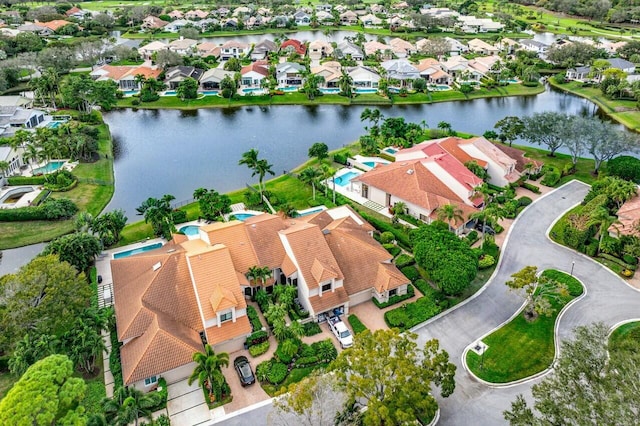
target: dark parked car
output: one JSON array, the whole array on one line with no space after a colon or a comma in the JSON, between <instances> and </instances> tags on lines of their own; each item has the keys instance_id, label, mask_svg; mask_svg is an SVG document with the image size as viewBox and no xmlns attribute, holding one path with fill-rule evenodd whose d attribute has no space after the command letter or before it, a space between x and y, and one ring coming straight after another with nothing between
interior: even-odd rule
<instances>
[{"instance_id":1,"label":"dark parked car","mask_svg":"<svg viewBox=\"0 0 640 426\"><path fill-rule=\"evenodd\" d=\"M253 373L249 362L246 356L238 356L234 361L234 367L239 377L242 386L247 386L253 384L255 381L255 377Z\"/></svg>"},{"instance_id":2,"label":"dark parked car","mask_svg":"<svg viewBox=\"0 0 640 426\"><path fill-rule=\"evenodd\" d=\"M479 222L475 225L475 229L489 235L493 235L495 234L495 230L488 225L484 225L480 222Z\"/></svg>"}]
</instances>

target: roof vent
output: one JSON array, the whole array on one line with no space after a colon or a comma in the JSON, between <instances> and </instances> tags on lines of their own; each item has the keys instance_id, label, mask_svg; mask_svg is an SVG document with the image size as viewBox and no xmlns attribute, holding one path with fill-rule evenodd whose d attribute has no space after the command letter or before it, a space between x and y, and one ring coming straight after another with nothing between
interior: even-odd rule
<instances>
[{"instance_id":1,"label":"roof vent","mask_svg":"<svg viewBox=\"0 0 640 426\"><path fill-rule=\"evenodd\" d=\"M322 232L324 235L327 235L331 233L332 232L328 229L323 229Z\"/></svg>"},{"instance_id":2,"label":"roof vent","mask_svg":"<svg viewBox=\"0 0 640 426\"><path fill-rule=\"evenodd\" d=\"M256 228L256 224L254 223L255 224L251 224L251 226L252 228Z\"/></svg>"},{"instance_id":3,"label":"roof vent","mask_svg":"<svg viewBox=\"0 0 640 426\"><path fill-rule=\"evenodd\" d=\"M410 175L411 175L415 172L414 171L413 169L409 169L408 171L407 169L407 174Z\"/></svg>"},{"instance_id":4,"label":"roof vent","mask_svg":"<svg viewBox=\"0 0 640 426\"><path fill-rule=\"evenodd\" d=\"M162 265L162 263L160 262L158 262L152 266L153 271L157 271Z\"/></svg>"}]
</instances>

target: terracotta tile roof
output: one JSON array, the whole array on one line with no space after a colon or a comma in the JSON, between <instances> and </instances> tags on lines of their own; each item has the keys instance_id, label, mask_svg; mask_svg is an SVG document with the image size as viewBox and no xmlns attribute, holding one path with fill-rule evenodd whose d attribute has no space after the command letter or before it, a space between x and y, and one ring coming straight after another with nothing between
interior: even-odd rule
<instances>
[{"instance_id":1,"label":"terracotta tile roof","mask_svg":"<svg viewBox=\"0 0 640 426\"><path fill-rule=\"evenodd\" d=\"M348 297L347 293L343 287L339 287L332 292L324 292L321 297L317 295L309 298L309 301L312 307L315 314L317 314L328 311L334 308L336 308L348 302Z\"/></svg>"},{"instance_id":2,"label":"terracotta tile roof","mask_svg":"<svg viewBox=\"0 0 640 426\"><path fill-rule=\"evenodd\" d=\"M543 163L529 158L525 157L525 152L519 149L502 144L497 143L493 143L493 145L502 151L511 158L516 159L516 164L515 169L522 173L526 171L526 165L530 163L534 164L534 169L537 169L543 166Z\"/></svg>"},{"instance_id":3,"label":"terracotta tile roof","mask_svg":"<svg viewBox=\"0 0 640 426\"><path fill-rule=\"evenodd\" d=\"M290 46L299 54L304 56L306 52L307 48L306 45L299 41L294 39L288 39L281 44L280 48L283 50Z\"/></svg>"},{"instance_id":4,"label":"terracotta tile roof","mask_svg":"<svg viewBox=\"0 0 640 426\"><path fill-rule=\"evenodd\" d=\"M75 25L77 25L73 23L68 21L62 20L51 20L53 21L45 22L41 22L38 24L44 26L54 31L56 31L61 28L65 26L70 24Z\"/></svg>"},{"instance_id":5,"label":"terracotta tile roof","mask_svg":"<svg viewBox=\"0 0 640 426\"><path fill-rule=\"evenodd\" d=\"M251 326L247 316L240 316L242 317L237 317L235 322L229 321L224 322L220 327L216 325L206 329L207 342L213 346L231 339L247 335L251 333Z\"/></svg>"},{"instance_id":6,"label":"terracotta tile roof","mask_svg":"<svg viewBox=\"0 0 640 426\"><path fill-rule=\"evenodd\" d=\"M134 382L163 373L191 362L194 352L202 351L203 348L199 333L163 315L155 315L153 321L143 335L124 344L120 350L122 362L124 384L128 385Z\"/></svg>"},{"instance_id":7,"label":"terracotta tile roof","mask_svg":"<svg viewBox=\"0 0 640 426\"><path fill-rule=\"evenodd\" d=\"M269 72L269 64L265 61L257 61L249 65L242 67L241 71L241 75L245 75L245 74L253 71L264 76L268 76Z\"/></svg>"},{"instance_id":8,"label":"terracotta tile roof","mask_svg":"<svg viewBox=\"0 0 640 426\"><path fill-rule=\"evenodd\" d=\"M314 258L310 271L313 276L318 283L324 282L328 280L335 279L338 277L338 274L328 266L325 265L320 261L316 258Z\"/></svg>"},{"instance_id":9,"label":"terracotta tile roof","mask_svg":"<svg viewBox=\"0 0 640 426\"><path fill-rule=\"evenodd\" d=\"M297 271L297 268L293 262L288 255L285 255L285 257L281 266L281 269L285 276L290 276L295 272Z\"/></svg>"},{"instance_id":10,"label":"terracotta tile roof","mask_svg":"<svg viewBox=\"0 0 640 426\"><path fill-rule=\"evenodd\" d=\"M614 224L609 228L609 232L624 235L634 235L640 237L640 230L638 228L640 224L640 191L634 197L624 203L620 208L617 213L619 224Z\"/></svg>"},{"instance_id":11,"label":"terracotta tile roof","mask_svg":"<svg viewBox=\"0 0 640 426\"><path fill-rule=\"evenodd\" d=\"M390 263L379 263L375 281L374 287L379 294L399 287L403 285L407 284L411 281L399 271L396 266Z\"/></svg>"},{"instance_id":12,"label":"terracotta tile roof","mask_svg":"<svg viewBox=\"0 0 640 426\"><path fill-rule=\"evenodd\" d=\"M98 68L91 72L92 75L97 76L101 79L106 78L116 81L129 77L133 78L137 75L141 75L147 78L158 78L162 71L160 69L143 66L117 66L105 65Z\"/></svg>"},{"instance_id":13,"label":"terracotta tile roof","mask_svg":"<svg viewBox=\"0 0 640 426\"><path fill-rule=\"evenodd\" d=\"M477 137L466 140L462 140L461 145L472 144L478 149L486 155L492 160L501 166L505 168L509 167L516 164L516 160L510 157L497 147L493 144L483 137Z\"/></svg>"},{"instance_id":14,"label":"terracotta tile roof","mask_svg":"<svg viewBox=\"0 0 640 426\"><path fill-rule=\"evenodd\" d=\"M318 269L314 264L316 261L320 263L322 267L334 273L337 279L342 279L343 275L319 227L311 224L303 223L299 223L279 233L287 239L294 256L294 261L299 265L299 271L303 276L308 288L311 289L318 287L319 282L316 277Z\"/></svg>"},{"instance_id":15,"label":"terracotta tile roof","mask_svg":"<svg viewBox=\"0 0 640 426\"><path fill-rule=\"evenodd\" d=\"M384 167L376 168L352 180L362 182L427 210L432 211L444 204L463 204L462 200L430 171L421 164L421 160L394 162Z\"/></svg>"},{"instance_id":16,"label":"terracotta tile roof","mask_svg":"<svg viewBox=\"0 0 640 426\"><path fill-rule=\"evenodd\" d=\"M222 244L228 248L234 265L237 271L242 273L246 273L250 267L258 265L258 259L255 251L248 234L245 224L241 221L234 220L229 222L217 222L199 228L206 233L211 245Z\"/></svg>"},{"instance_id":17,"label":"terracotta tile roof","mask_svg":"<svg viewBox=\"0 0 640 426\"><path fill-rule=\"evenodd\" d=\"M439 143L443 148L457 159L463 164L469 161L475 161L479 165L484 168L488 167L488 163L484 160L480 159L470 156L467 152L460 148L459 144L462 139L454 137L446 138Z\"/></svg>"},{"instance_id":18,"label":"terracotta tile roof","mask_svg":"<svg viewBox=\"0 0 640 426\"><path fill-rule=\"evenodd\" d=\"M246 304L235 269L229 249L222 245L218 244L212 247L207 247L206 251L187 251L187 257L194 282L196 286L196 294L205 321L216 317L216 312L234 307L238 309L245 308Z\"/></svg>"},{"instance_id":19,"label":"terracotta tile roof","mask_svg":"<svg viewBox=\"0 0 640 426\"><path fill-rule=\"evenodd\" d=\"M467 189L470 191L479 186L484 182L465 166L448 153L443 154L430 157L423 161L427 163L431 162L436 164L448 173L453 178Z\"/></svg>"},{"instance_id":20,"label":"terracotta tile roof","mask_svg":"<svg viewBox=\"0 0 640 426\"><path fill-rule=\"evenodd\" d=\"M245 222L246 231L253 246L260 266L267 266L273 269L281 266L285 257L285 251L278 234L279 231L286 229L287 226L285 222L280 216L268 214L263 214L248 218Z\"/></svg>"},{"instance_id":21,"label":"terracotta tile roof","mask_svg":"<svg viewBox=\"0 0 640 426\"><path fill-rule=\"evenodd\" d=\"M416 68L420 71L423 71L429 68L436 68L440 69L441 65L439 61L433 58L425 58L420 61L416 66L415 64Z\"/></svg>"}]
</instances>

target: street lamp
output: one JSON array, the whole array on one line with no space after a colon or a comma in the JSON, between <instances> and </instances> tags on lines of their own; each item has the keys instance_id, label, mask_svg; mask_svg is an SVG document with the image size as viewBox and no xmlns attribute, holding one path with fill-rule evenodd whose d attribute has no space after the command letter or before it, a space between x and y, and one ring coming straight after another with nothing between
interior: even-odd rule
<instances>
[{"instance_id":1,"label":"street lamp","mask_svg":"<svg viewBox=\"0 0 640 426\"><path fill-rule=\"evenodd\" d=\"M575 263L575 261L572 261L571 272L570 271L570 276L573 276L574 269Z\"/></svg>"}]
</instances>

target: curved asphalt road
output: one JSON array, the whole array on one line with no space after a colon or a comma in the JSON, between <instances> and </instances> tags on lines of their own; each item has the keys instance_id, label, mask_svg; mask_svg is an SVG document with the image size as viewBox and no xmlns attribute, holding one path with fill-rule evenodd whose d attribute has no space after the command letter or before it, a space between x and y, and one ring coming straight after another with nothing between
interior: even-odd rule
<instances>
[{"instance_id":1,"label":"curved asphalt road","mask_svg":"<svg viewBox=\"0 0 640 426\"><path fill-rule=\"evenodd\" d=\"M566 248L556 245L547 238L547 232L553 222L567 210L581 202L590 187L577 181L572 181L535 202L527 208L515 222L510 231L497 272L481 293L458 308L415 329L420 345L430 338L437 338L457 367L455 392L450 398L439 398L441 412L440 425L496 425L505 424L502 414L517 394L522 393L529 399L531 386L535 381L507 388L492 388L476 381L462 366L461 357L466 347L511 317L522 306L522 299L508 290L504 283L515 272L528 265L536 265L541 270L552 268L569 272L574 261L574 275L587 286L587 294L565 312L559 324L560 341L569 338L574 327L600 321L610 326L620 321L640 317L640 293L627 286L622 280L601 265ZM269 404L222 421L218 424L256 426L268 424L267 417L272 408Z\"/></svg>"}]
</instances>

